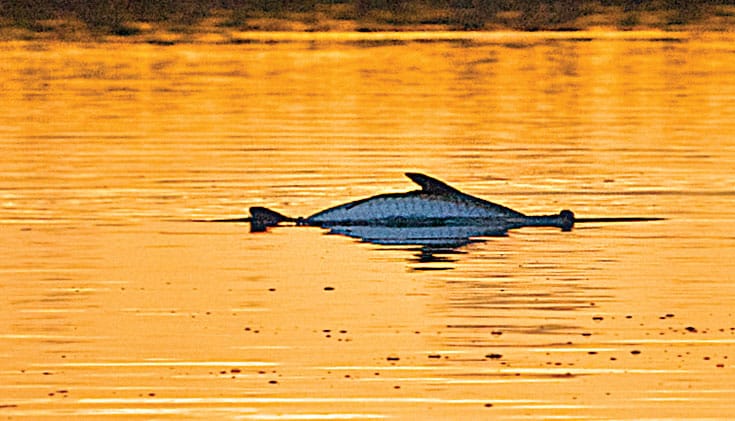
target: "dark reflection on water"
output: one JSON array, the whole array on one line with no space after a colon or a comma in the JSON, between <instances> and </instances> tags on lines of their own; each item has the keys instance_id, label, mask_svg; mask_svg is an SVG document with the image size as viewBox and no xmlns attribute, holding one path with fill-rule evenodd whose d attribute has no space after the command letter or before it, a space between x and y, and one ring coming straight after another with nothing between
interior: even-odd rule
<instances>
[{"instance_id":1,"label":"dark reflection on water","mask_svg":"<svg viewBox=\"0 0 735 421\"><path fill-rule=\"evenodd\" d=\"M467 253L454 247L428 246L423 246L418 249L411 249L416 252L410 260L408 261L418 263L451 263L457 261L457 256Z\"/></svg>"},{"instance_id":2,"label":"dark reflection on water","mask_svg":"<svg viewBox=\"0 0 735 421\"><path fill-rule=\"evenodd\" d=\"M510 226L502 226L498 224L489 224L484 226L476 225L454 225L419 227L397 227L366 225L360 226L334 226L329 228L331 234L338 234L359 239L365 242L382 245L421 245L426 250L436 249L437 250L458 248L473 242L481 241L478 237L501 237L506 235Z\"/></svg>"}]
</instances>

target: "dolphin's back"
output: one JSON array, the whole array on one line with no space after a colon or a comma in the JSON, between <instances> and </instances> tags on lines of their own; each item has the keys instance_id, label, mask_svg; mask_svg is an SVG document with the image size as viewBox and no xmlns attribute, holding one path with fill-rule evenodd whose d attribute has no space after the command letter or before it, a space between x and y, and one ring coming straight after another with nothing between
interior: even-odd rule
<instances>
[{"instance_id":1,"label":"dolphin's back","mask_svg":"<svg viewBox=\"0 0 735 421\"><path fill-rule=\"evenodd\" d=\"M505 218L524 217L524 215L506 207L465 194L439 181L427 176L419 174L408 174L411 179L421 185L422 190L404 193L379 195L330 208L306 218L307 223L321 225L328 224L351 223L362 223L367 224L393 220L409 220L413 221L447 219L480 218Z\"/></svg>"},{"instance_id":2,"label":"dolphin's back","mask_svg":"<svg viewBox=\"0 0 735 421\"><path fill-rule=\"evenodd\" d=\"M309 222L319 223L330 222L367 222L400 218L416 220L427 219L473 218L516 217L524 216L522 214L492 203L469 200L457 200L457 198L444 196L406 193L394 195L381 195L338 206L322 211L307 218Z\"/></svg>"}]
</instances>

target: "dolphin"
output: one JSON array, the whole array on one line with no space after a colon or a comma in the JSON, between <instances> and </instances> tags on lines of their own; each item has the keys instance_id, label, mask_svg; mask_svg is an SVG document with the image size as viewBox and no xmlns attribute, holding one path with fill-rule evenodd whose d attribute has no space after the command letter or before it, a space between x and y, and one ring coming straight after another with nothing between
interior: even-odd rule
<instances>
[{"instance_id":1,"label":"dolphin","mask_svg":"<svg viewBox=\"0 0 735 421\"><path fill-rule=\"evenodd\" d=\"M410 172L405 175L418 185L421 189L400 193L381 194L325 209L307 217L293 218L264 207L250 207L250 217L228 219L194 220L200 222L250 222L251 232L261 232L284 223L300 226L314 226L328 229L329 233L338 234L361 239L367 242L390 245L409 244L419 244L431 246L459 246L472 242L474 238L505 236L509 229L525 227L555 227L568 232L578 223L597 222L622 222L655 221L665 219L654 217L621 217L577 218L571 210L563 210L557 214L530 216L504 206L464 193L441 181L424 174Z\"/></svg>"},{"instance_id":2,"label":"dolphin","mask_svg":"<svg viewBox=\"0 0 735 421\"><path fill-rule=\"evenodd\" d=\"M574 213L569 210L562 210L559 214L530 216L504 206L464 193L441 181L424 174L410 172L405 175L418 185L420 189L407 192L382 194L354 201L326 209L307 217L292 218L263 207L250 207L250 218L218 221L249 221L253 231L259 231L284 223L293 223L300 226L316 226L324 228L334 228L351 226L414 227L459 226L483 226L502 227L504 230L529 226L542 227L556 227L564 231L571 230L575 222Z\"/></svg>"}]
</instances>

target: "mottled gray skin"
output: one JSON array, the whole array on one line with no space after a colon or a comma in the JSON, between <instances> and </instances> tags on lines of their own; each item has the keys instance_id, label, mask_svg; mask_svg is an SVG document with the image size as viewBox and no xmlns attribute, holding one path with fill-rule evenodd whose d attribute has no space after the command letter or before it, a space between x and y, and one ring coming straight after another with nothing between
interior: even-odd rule
<instances>
[{"instance_id":1,"label":"mottled gray skin","mask_svg":"<svg viewBox=\"0 0 735 421\"><path fill-rule=\"evenodd\" d=\"M504 235L509 229L531 226L541 226L556 227L568 232L577 223L660 221L660 217L622 217L576 218L570 210L564 210L554 215L529 216L506 207L464 193L434 178L419 173L405 173L409 178L422 188L404 193L382 194L333 207L316 213L308 217L292 218L263 207L250 207L250 218L219 219L211 222L251 222L251 231L258 232L285 222L306 226L316 226L329 228L330 232L352 236L383 244L416 243L437 243L449 240L453 243L467 242L471 237Z\"/></svg>"},{"instance_id":2,"label":"mottled gray skin","mask_svg":"<svg viewBox=\"0 0 735 421\"><path fill-rule=\"evenodd\" d=\"M495 232L527 226L544 226L557 227L567 231L573 227L575 219L571 211L565 210L556 215L536 216L528 216L508 208L464 193L440 181L425 175L416 173L405 173L409 178L421 186L421 190L399 193L379 195L330 208L305 218L292 218L263 207L251 207L251 231L263 231L268 227L275 226L282 222L290 222L302 225L326 227L369 226L402 227L481 226L489 227Z\"/></svg>"},{"instance_id":3,"label":"mottled gray skin","mask_svg":"<svg viewBox=\"0 0 735 421\"><path fill-rule=\"evenodd\" d=\"M326 227L356 225L412 226L473 225L486 225L501 226L507 229L525 226L551 226L569 230L573 225L575 216L569 211L562 211L559 215L537 216L528 216L508 208L464 193L440 181L422 174L409 173L405 174L423 189L404 193L383 194L337 206L296 221L300 224Z\"/></svg>"}]
</instances>

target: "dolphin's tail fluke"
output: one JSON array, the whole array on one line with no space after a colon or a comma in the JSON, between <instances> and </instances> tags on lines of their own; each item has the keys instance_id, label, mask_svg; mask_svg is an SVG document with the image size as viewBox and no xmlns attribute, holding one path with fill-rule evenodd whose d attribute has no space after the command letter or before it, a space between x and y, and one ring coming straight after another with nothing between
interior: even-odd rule
<instances>
[{"instance_id":1,"label":"dolphin's tail fluke","mask_svg":"<svg viewBox=\"0 0 735 421\"><path fill-rule=\"evenodd\" d=\"M275 226L282 222L294 222L295 219L288 217L277 212L264 207L253 207L249 208L251 216L250 219L251 227L251 231L257 232L260 231L265 231L268 227Z\"/></svg>"}]
</instances>

